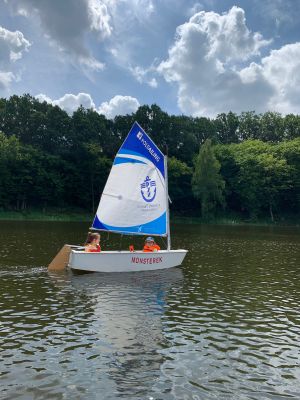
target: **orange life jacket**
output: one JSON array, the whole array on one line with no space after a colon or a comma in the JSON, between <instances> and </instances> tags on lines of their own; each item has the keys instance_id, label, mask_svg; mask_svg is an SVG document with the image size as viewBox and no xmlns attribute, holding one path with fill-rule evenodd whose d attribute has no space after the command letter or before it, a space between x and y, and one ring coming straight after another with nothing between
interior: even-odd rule
<instances>
[{"instance_id":1,"label":"orange life jacket","mask_svg":"<svg viewBox=\"0 0 300 400\"><path fill-rule=\"evenodd\" d=\"M87 250L85 251L90 252L101 252L101 247L98 243L98 245L96 245L96 249L92 248L87 248Z\"/></svg>"},{"instance_id":2,"label":"orange life jacket","mask_svg":"<svg viewBox=\"0 0 300 400\"><path fill-rule=\"evenodd\" d=\"M160 250L160 246L156 244L152 245L151 246L146 244L143 249L143 252L154 252L156 249L157 251Z\"/></svg>"}]
</instances>

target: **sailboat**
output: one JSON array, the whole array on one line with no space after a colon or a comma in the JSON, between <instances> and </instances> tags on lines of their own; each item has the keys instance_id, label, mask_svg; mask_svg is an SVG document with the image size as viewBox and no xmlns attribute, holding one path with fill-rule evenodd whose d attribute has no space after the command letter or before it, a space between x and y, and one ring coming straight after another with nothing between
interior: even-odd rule
<instances>
[{"instance_id":1,"label":"sailboat","mask_svg":"<svg viewBox=\"0 0 300 400\"><path fill-rule=\"evenodd\" d=\"M188 250L181 249L175 250L171 249L168 185L167 157L160 150L136 121L115 157L112 168L102 194L100 201L91 229L96 231L113 232L123 235L135 235L167 237L167 249L148 253L141 251L102 251L98 253L91 253L76 249L71 250L68 264L71 269L98 272L121 272L155 270L169 268L181 265Z\"/></svg>"}]
</instances>

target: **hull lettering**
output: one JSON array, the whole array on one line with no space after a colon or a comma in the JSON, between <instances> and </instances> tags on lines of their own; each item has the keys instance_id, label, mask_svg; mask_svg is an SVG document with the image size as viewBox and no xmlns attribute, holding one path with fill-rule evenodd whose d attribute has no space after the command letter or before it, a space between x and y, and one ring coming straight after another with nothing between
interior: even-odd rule
<instances>
[{"instance_id":1,"label":"hull lettering","mask_svg":"<svg viewBox=\"0 0 300 400\"><path fill-rule=\"evenodd\" d=\"M132 257L131 262L131 263L138 264L153 264L162 263L162 257L153 257L149 258L139 257Z\"/></svg>"}]
</instances>

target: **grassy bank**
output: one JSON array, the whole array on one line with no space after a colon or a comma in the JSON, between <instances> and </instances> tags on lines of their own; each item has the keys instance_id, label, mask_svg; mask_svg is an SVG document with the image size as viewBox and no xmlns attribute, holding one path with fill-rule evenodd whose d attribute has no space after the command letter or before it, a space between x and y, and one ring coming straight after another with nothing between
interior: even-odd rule
<instances>
[{"instance_id":1,"label":"grassy bank","mask_svg":"<svg viewBox=\"0 0 300 400\"><path fill-rule=\"evenodd\" d=\"M0 211L0 220L6 220L43 221L67 221L89 222L93 219L93 215L84 211L78 210L48 210L44 211L38 210L30 210L26 211Z\"/></svg>"},{"instance_id":2,"label":"grassy bank","mask_svg":"<svg viewBox=\"0 0 300 400\"><path fill-rule=\"evenodd\" d=\"M271 219L264 218L260 218L254 219L244 218L238 215L230 215L226 216L226 215L209 219L204 219L200 217L182 216L175 215L171 220L175 223L194 224L200 224L223 225L244 225L267 226L293 226L300 227L300 216L286 216L279 218L273 220L275 221L271 221Z\"/></svg>"},{"instance_id":3,"label":"grassy bank","mask_svg":"<svg viewBox=\"0 0 300 400\"><path fill-rule=\"evenodd\" d=\"M83 210L77 209L50 209L45 211L39 210L15 211L8 211L0 210L0 220L7 221L11 220L22 221L58 221L91 222L94 216L93 213L89 213ZM269 226L300 226L300 216L285 216L277 219L273 222L269 219L266 218L262 219L247 219L243 218L239 215L224 215L209 219L204 219L198 216L183 216L173 213L171 217L171 222L175 223L194 224L206 224L229 225L246 225Z\"/></svg>"}]
</instances>

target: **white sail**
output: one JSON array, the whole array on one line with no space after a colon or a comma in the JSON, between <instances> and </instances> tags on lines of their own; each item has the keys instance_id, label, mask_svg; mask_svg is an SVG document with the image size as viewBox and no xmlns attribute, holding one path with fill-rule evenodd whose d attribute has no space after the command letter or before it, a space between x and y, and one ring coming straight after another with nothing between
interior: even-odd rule
<instances>
[{"instance_id":1,"label":"white sail","mask_svg":"<svg viewBox=\"0 0 300 400\"><path fill-rule=\"evenodd\" d=\"M117 154L100 200L99 206L92 227L96 229L122 233L159 235L164 237L167 233L167 217L166 190L164 156L155 144L137 123L135 122L123 144Z\"/></svg>"}]
</instances>

